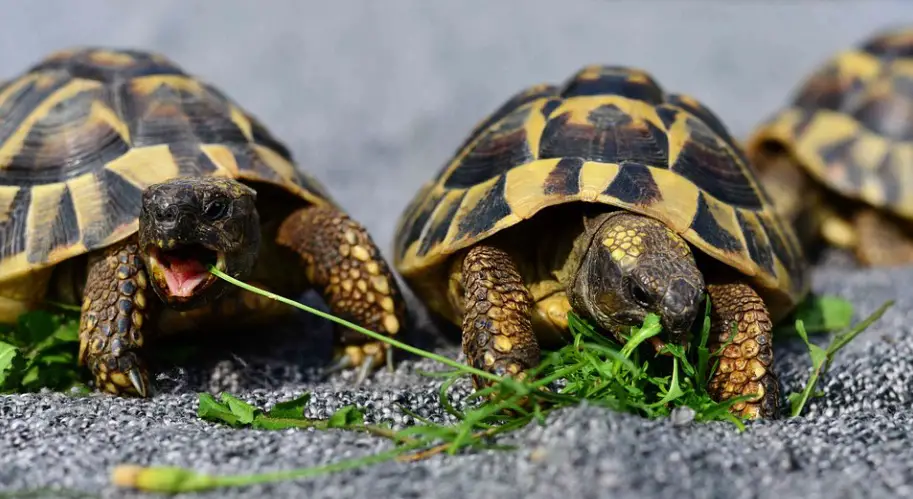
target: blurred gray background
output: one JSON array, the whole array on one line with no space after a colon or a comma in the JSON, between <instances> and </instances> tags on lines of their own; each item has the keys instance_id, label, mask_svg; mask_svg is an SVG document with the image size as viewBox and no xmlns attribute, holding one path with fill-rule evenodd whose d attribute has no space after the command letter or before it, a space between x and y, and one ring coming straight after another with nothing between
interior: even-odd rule
<instances>
[{"instance_id":1,"label":"blurred gray background","mask_svg":"<svg viewBox=\"0 0 913 499\"><path fill-rule=\"evenodd\" d=\"M913 19L913 1L669 1L407 0L316 2L272 0L258 2L167 0L137 3L91 0L8 2L0 19L0 77L13 76L50 51L73 45L107 45L159 50L189 71L214 83L259 117L292 149L302 167L314 173L349 211L369 227L388 255L395 219L415 189L438 168L473 125L519 88L536 82L561 81L585 63L635 64L652 72L667 89L692 94L705 101L739 137L782 103L805 75L834 52L869 36L873 31Z\"/></svg>"}]
</instances>

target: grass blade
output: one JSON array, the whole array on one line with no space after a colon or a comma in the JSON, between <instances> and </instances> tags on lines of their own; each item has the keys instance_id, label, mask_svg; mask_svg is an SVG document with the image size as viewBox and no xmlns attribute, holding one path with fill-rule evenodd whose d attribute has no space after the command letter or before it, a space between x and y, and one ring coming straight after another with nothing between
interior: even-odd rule
<instances>
[{"instance_id":1,"label":"grass blade","mask_svg":"<svg viewBox=\"0 0 913 499\"><path fill-rule=\"evenodd\" d=\"M213 266L210 266L209 271L214 275L248 291L253 292L318 316L357 331L378 341L384 342L402 350L437 361L444 364L494 382L502 381L501 377L495 375L452 360L443 356L417 348L389 337L369 330L351 322L281 296L255 287L238 280L222 272Z\"/></svg>"},{"instance_id":2,"label":"grass blade","mask_svg":"<svg viewBox=\"0 0 913 499\"><path fill-rule=\"evenodd\" d=\"M799 393L790 394L788 398L791 409L790 413L791 417L799 416L813 393L819 379L829 367L835 355L852 340L879 318L893 305L895 301L887 301L872 314L847 332L836 335L826 350L810 342L802 320L796 320L796 331L807 346L812 363L812 369L807 383L804 389Z\"/></svg>"}]
</instances>

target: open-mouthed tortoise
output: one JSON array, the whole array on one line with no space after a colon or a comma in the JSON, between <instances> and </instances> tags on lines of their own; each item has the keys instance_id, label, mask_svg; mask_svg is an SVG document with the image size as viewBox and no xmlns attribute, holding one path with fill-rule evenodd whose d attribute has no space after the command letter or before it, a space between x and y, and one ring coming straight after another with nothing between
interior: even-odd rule
<instances>
[{"instance_id":1,"label":"open-mouthed tortoise","mask_svg":"<svg viewBox=\"0 0 913 499\"><path fill-rule=\"evenodd\" d=\"M207 272L210 264L231 275L285 295L316 287L334 313L381 333L396 334L404 321L404 304L393 275L366 230L344 212L319 183L297 169L288 150L253 117L214 87L191 76L161 55L142 51L83 48L57 52L0 87L0 322L14 322L21 313L38 306L47 298L81 304L79 360L92 371L99 389L116 394L149 395L152 387L141 349L150 336L194 329L224 330L280 317L292 309L231 286ZM360 366L362 377L389 354L386 348L351 332L339 334L339 365Z\"/></svg>"},{"instance_id":2,"label":"open-mouthed tortoise","mask_svg":"<svg viewBox=\"0 0 913 499\"><path fill-rule=\"evenodd\" d=\"M789 104L759 126L747 141L746 153L758 169L761 181L785 219L795 225L796 231L810 249L826 244L851 250L862 265L893 265L913 263L913 28L877 33L856 47L837 54L818 69L801 85Z\"/></svg>"},{"instance_id":3,"label":"open-mouthed tortoise","mask_svg":"<svg viewBox=\"0 0 913 499\"><path fill-rule=\"evenodd\" d=\"M471 365L499 375L521 376L539 361L540 347L569 340L567 313L572 310L619 338L649 313L659 313L666 341L683 343L700 313L705 292L712 298L713 349L726 341L736 323L737 331L708 387L718 401L737 395L755 395L750 402L733 405L734 412L751 417L777 417L780 388L772 366L771 324L784 317L807 292L806 264L791 229L780 222L742 154L718 118L692 97L665 93L646 71L624 67L588 66L560 86L537 85L517 93L475 128L445 167L413 198L398 222L394 252L395 267L433 312L462 327L463 349Z\"/></svg>"}]
</instances>

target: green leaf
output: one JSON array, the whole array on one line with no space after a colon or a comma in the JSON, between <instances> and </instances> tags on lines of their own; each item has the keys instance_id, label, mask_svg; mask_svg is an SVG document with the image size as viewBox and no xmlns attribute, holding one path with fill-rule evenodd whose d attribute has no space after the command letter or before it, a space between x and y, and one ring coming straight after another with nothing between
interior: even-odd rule
<instances>
[{"instance_id":1,"label":"green leaf","mask_svg":"<svg viewBox=\"0 0 913 499\"><path fill-rule=\"evenodd\" d=\"M673 367L672 378L666 393L662 399L652 404L651 407L661 406L681 397L685 394L682 390L679 383L678 366L678 359L673 359Z\"/></svg>"},{"instance_id":2,"label":"green leaf","mask_svg":"<svg viewBox=\"0 0 913 499\"><path fill-rule=\"evenodd\" d=\"M18 321L18 326L16 330L16 338L21 345L35 345L43 341L52 336L57 329L58 323L52 314L39 310L33 311L20 315Z\"/></svg>"},{"instance_id":3,"label":"green leaf","mask_svg":"<svg viewBox=\"0 0 913 499\"><path fill-rule=\"evenodd\" d=\"M62 322L53 335L53 337L61 342L79 342L78 331L78 321L74 320L70 320L68 321Z\"/></svg>"},{"instance_id":4,"label":"green leaf","mask_svg":"<svg viewBox=\"0 0 913 499\"><path fill-rule=\"evenodd\" d=\"M796 329L798 334L806 345L807 347L812 361L813 369L818 369L826 361L827 355L826 351L817 345L810 342L804 324L801 320L796 320Z\"/></svg>"},{"instance_id":5,"label":"green leaf","mask_svg":"<svg viewBox=\"0 0 913 499\"><path fill-rule=\"evenodd\" d=\"M200 393L199 398L198 417L207 420L226 423L232 426L243 426L239 418L231 409L228 405L217 401L210 393Z\"/></svg>"},{"instance_id":6,"label":"green leaf","mask_svg":"<svg viewBox=\"0 0 913 499\"><path fill-rule=\"evenodd\" d=\"M10 376L14 367L14 362L19 355L18 349L9 343L0 342L0 389L4 390L7 388L7 384L12 378Z\"/></svg>"},{"instance_id":7,"label":"green leaf","mask_svg":"<svg viewBox=\"0 0 913 499\"><path fill-rule=\"evenodd\" d=\"M801 320L796 320L796 331L806 345L812 362L812 369L808 381L804 390L796 396L789 396L788 399L790 403L791 413L791 417L797 417L801 413L817 383L821 371L827 360L827 354L825 350L818 346L809 342L807 333Z\"/></svg>"},{"instance_id":8,"label":"green leaf","mask_svg":"<svg viewBox=\"0 0 913 499\"><path fill-rule=\"evenodd\" d=\"M848 328L851 324L854 308L850 301L834 296L822 296L810 295L797 307L794 317L803 322L806 332L818 333L838 330ZM795 332L786 325L779 327L777 333L791 334Z\"/></svg>"},{"instance_id":9,"label":"green leaf","mask_svg":"<svg viewBox=\"0 0 913 499\"><path fill-rule=\"evenodd\" d=\"M871 315L862 321L853 328L841 334L836 335L826 350L809 342L806 330L801 320L796 320L796 331L807 346L812 363L812 370L805 388L799 394L791 394L787 397L790 403L792 418L800 415L809 398L815 393L815 387L820 377L829 367L835 354L879 318L895 303L891 300L885 303Z\"/></svg>"},{"instance_id":10,"label":"green leaf","mask_svg":"<svg viewBox=\"0 0 913 499\"><path fill-rule=\"evenodd\" d=\"M632 352L642 343L652 337L658 335L661 331L659 316L651 313L647 315L641 327L637 328L632 328L632 334L630 338L621 349L622 356L629 358Z\"/></svg>"},{"instance_id":11,"label":"green leaf","mask_svg":"<svg viewBox=\"0 0 913 499\"><path fill-rule=\"evenodd\" d=\"M255 407L227 393L223 392L220 397L221 401L228 406L229 410L237 417L239 423L246 425L252 423L256 414L260 410Z\"/></svg>"},{"instance_id":12,"label":"green leaf","mask_svg":"<svg viewBox=\"0 0 913 499\"><path fill-rule=\"evenodd\" d=\"M697 374L693 365L688 361L686 353L686 347L682 345L664 344L663 351L668 352L678 361L681 363L681 367L686 377L693 378Z\"/></svg>"},{"instance_id":13,"label":"green leaf","mask_svg":"<svg viewBox=\"0 0 913 499\"><path fill-rule=\"evenodd\" d=\"M319 427L315 422L320 422L303 418L275 418L261 414L257 414L251 424L253 428L268 430L281 430L293 428Z\"/></svg>"},{"instance_id":14,"label":"green leaf","mask_svg":"<svg viewBox=\"0 0 913 499\"><path fill-rule=\"evenodd\" d=\"M787 395L787 399L790 405L791 411L791 417L794 417L800 413L803 407L800 407L799 404L805 404L802 400L802 392L793 392Z\"/></svg>"},{"instance_id":15,"label":"green leaf","mask_svg":"<svg viewBox=\"0 0 913 499\"><path fill-rule=\"evenodd\" d=\"M351 426L364 424L363 414L355 405L350 405L341 408L331 415L327 422L327 426L330 428L338 428L343 429Z\"/></svg>"},{"instance_id":16,"label":"green leaf","mask_svg":"<svg viewBox=\"0 0 913 499\"><path fill-rule=\"evenodd\" d=\"M708 375L710 352L707 343L709 338L711 326L710 313L711 315L711 301L708 293L705 297L705 312L698 345L696 349L697 353L697 363L695 377L695 385L699 394L706 393L706 384L708 380Z\"/></svg>"},{"instance_id":17,"label":"green leaf","mask_svg":"<svg viewBox=\"0 0 913 499\"><path fill-rule=\"evenodd\" d=\"M851 329L845 332L836 335L827 349L828 357L828 367L833 356L884 314L894 303L893 299L886 302L868 317Z\"/></svg>"},{"instance_id":18,"label":"green leaf","mask_svg":"<svg viewBox=\"0 0 913 499\"><path fill-rule=\"evenodd\" d=\"M67 389L79 380L85 370L79 366L76 359L78 336L78 322L72 313L61 313L53 314L43 310L36 310L20 315L15 326L2 328L2 335L5 343L16 348L18 353L11 367L7 367L0 385L0 390L7 392L22 392L37 391L43 388L55 390Z\"/></svg>"},{"instance_id":19,"label":"green leaf","mask_svg":"<svg viewBox=\"0 0 913 499\"><path fill-rule=\"evenodd\" d=\"M277 403L267 414L270 418L304 419L303 413L310 400L310 393L306 393L292 400Z\"/></svg>"}]
</instances>

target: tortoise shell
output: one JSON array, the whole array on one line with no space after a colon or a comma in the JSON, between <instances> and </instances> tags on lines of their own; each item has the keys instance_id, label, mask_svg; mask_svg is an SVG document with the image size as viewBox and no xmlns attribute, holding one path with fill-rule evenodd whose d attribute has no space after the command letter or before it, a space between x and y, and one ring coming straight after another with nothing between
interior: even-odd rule
<instances>
[{"instance_id":1,"label":"tortoise shell","mask_svg":"<svg viewBox=\"0 0 913 499\"><path fill-rule=\"evenodd\" d=\"M182 176L220 176L276 185L309 203L336 205L322 186L296 168L290 153L260 123L213 86L189 76L162 55L138 51L83 48L54 53L19 76L0 84L0 282L105 246L129 236L137 230L142 190L151 184Z\"/></svg>"},{"instance_id":2,"label":"tortoise shell","mask_svg":"<svg viewBox=\"0 0 913 499\"><path fill-rule=\"evenodd\" d=\"M882 208L909 219L913 219L913 29L903 29L878 34L856 47L837 54L816 71L800 86L788 106L776 113L758 128L745 145L752 154L758 147L776 145L791 154L815 179L844 196Z\"/></svg>"},{"instance_id":3,"label":"tortoise shell","mask_svg":"<svg viewBox=\"0 0 913 499\"><path fill-rule=\"evenodd\" d=\"M601 203L643 214L662 221L703 252L751 277L775 313L789 309L807 290L804 258L793 231L779 219L744 155L718 118L691 96L665 93L649 74L639 69L588 65L560 86L539 85L520 91L476 127L434 179L423 186L399 218L394 245L394 262L403 276L425 290L444 287L423 281L443 278L442 266L448 256L529 218L546 207L573 202Z\"/></svg>"}]
</instances>

